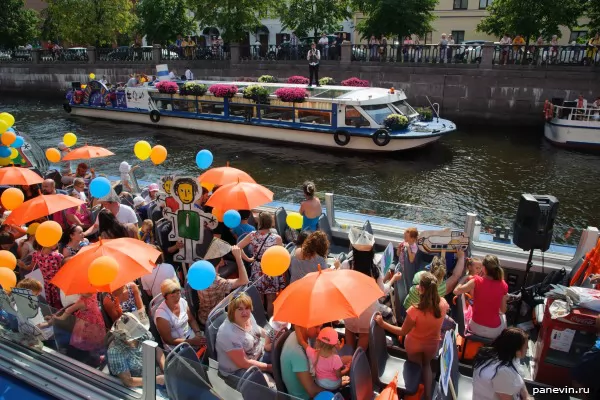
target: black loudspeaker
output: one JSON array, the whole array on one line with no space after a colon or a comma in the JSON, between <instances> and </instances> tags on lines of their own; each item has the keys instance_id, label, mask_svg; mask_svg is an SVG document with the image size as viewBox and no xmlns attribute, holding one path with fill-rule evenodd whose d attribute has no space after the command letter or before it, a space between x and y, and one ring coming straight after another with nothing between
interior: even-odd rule
<instances>
[{"instance_id":1,"label":"black loudspeaker","mask_svg":"<svg viewBox=\"0 0 600 400\"><path fill-rule=\"evenodd\" d=\"M514 234L513 239L514 244L524 250L538 249L545 252L550 246L553 234L553 227L558 211L559 201L554 196L540 195L522 194L513 227Z\"/></svg>"}]
</instances>

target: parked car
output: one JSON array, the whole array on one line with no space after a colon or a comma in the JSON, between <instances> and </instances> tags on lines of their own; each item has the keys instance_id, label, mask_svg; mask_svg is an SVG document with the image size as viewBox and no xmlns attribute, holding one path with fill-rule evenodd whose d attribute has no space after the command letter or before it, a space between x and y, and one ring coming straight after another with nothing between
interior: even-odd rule
<instances>
[{"instance_id":1,"label":"parked car","mask_svg":"<svg viewBox=\"0 0 600 400\"><path fill-rule=\"evenodd\" d=\"M493 45L495 42L484 40L470 40L468 41L464 41L460 43L460 47L453 49L454 53L453 58L458 62L464 62L477 63L481 62L482 52L482 46L487 45Z\"/></svg>"}]
</instances>

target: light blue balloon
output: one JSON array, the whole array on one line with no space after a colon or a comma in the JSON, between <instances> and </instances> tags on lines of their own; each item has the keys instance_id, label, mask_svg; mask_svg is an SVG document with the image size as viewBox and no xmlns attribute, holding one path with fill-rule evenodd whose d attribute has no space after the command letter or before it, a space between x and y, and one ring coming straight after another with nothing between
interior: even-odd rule
<instances>
[{"instance_id":1,"label":"light blue balloon","mask_svg":"<svg viewBox=\"0 0 600 400\"><path fill-rule=\"evenodd\" d=\"M9 147L5 146L0 146L0 158L5 158L10 156L11 154L11 150Z\"/></svg>"},{"instance_id":2,"label":"light blue balloon","mask_svg":"<svg viewBox=\"0 0 600 400\"><path fill-rule=\"evenodd\" d=\"M234 210L229 210L224 213L223 217L223 221L226 226L231 229L235 228L239 226L241 222L241 217L238 211Z\"/></svg>"},{"instance_id":3,"label":"light blue balloon","mask_svg":"<svg viewBox=\"0 0 600 400\"><path fill-rule=\"evenodd\" d=\"M204 290L211 286L214 281L216 277L216 271L214 266L210 262L205 260L201 260L196 262L192 264L188 272L187 278L190 286L195 290Z\"/></svg>"},{"instance_id":4,"label":"light blue balloon","mask_svg":"<svg viewBox=\"0 0 600 400\"><path fill-rule=\"evenodd\" d=\"M199 151L196 156L196 162L197 166L201 169L205 169L209 168L213 161L213 154L208 150L204 149L200 151Z\"/></svg>"},{"instance_id":5,"label":"light blue balloon","mask_svg":"<svg viewBox=\"0 0 600 400\"><path fill-rule=\"evenodd\" d=\"M15 140L10 146L11 147L15 148L19 148L23 146L24 142L24 141L23 137L19 136L17 136Z\"/></svg>"},{"instance_id":6,"label":"light blue balloon","mask_svg":"<svg viewBox=\"0 0 600 400\"><path fill-rule=\"evenodd\" d=\"M106 178L102 177L99 177L92 180L89 185L90 193L93 197L98 198L102 198L110 193L111 187L110 181Z\"/></svg>"},{"instance_id":7,"label":"light blue balloon","mask_svg":"<svg viewBox=\"0 0 600 400\"><path fill-rule=\"evenodd\" d=\"M14 128L13 127L9 127L6 131L16 133Z\"/></svg>"},{"instance_id":8,"label":"light blue balloon","mask_svg":"<svg viewBox=\"0 0 600 400\"><path fill-rule=\"evenodd\" d=\"M314 400L332 400L335 396L335 394L331 392L327 391L322 391L324 392L320 392L315 398L314 396Z\"/></svg>"}]
</instances>

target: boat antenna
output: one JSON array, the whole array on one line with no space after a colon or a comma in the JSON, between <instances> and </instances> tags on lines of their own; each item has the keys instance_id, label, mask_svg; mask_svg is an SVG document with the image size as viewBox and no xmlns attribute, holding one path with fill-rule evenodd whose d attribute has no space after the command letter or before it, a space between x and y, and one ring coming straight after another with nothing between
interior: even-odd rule
<instances>
[{"instance_id":1,"label":"boat antenna","mask_svg":"<svg viewBox=\"0 0 600 400\"><path fill-rule=\"evenodd\" d=\"M432 104L428 96L425 96L431 107L434 112L436 113L437 121L439 124L439 105L438 103L438 108L437 110L434 106L434 104Z\"/></svg>"}]
</instances>

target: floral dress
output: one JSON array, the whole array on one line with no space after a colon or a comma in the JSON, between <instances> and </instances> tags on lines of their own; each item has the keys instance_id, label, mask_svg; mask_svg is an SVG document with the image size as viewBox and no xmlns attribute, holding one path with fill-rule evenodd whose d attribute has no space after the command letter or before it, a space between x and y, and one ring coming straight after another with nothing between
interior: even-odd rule
<instances>
[{"instance_id":1,"label":"floral dress","mask_svg":"<svg viewBox=\"0 0 600 400\"><path fill-rule=\"evenodd\" d=\"M88 297L81 296L79 301L84 303L85 308L79 310L74 313L76 320L70 340L70 345L78 349L85 351L99 351L103 349L106 332L103 316L102 316L97 299L97 295L93 294L92 296Z\"/></svg>"},{"instance_id":2,"label":"floral dress","mask_svg":"<svg viewBox=\"0 0 600 400\"><path fill-rule=\"evenodd\" d=\"M251 281L255 282L255 285L260 294L275 294L284 289L285 285L285 281L283 276L273 277L263 274L261 267L260 261L266 250L275 245L279 235L270 232L264 233L258 231L251 234L252 238L250 244L253 250L255 260L252 264L251 269Z\"/></svg>"},{"instance_id":3,"label":"floral dress","mask_svg":"<svg viewBox=\"0 0 600 400\"><path fill-rule=\"evenodd\" d=\"M44 254L40 251L35 251L32 256L32 261L40 270L44 280L44 290L47 304L57 310L63 307L60 298L60 293L58 287L50 283L60 268L64 258L63 255L57 252L53 252L49 254Z\"/></svg>"}]
</instances>

